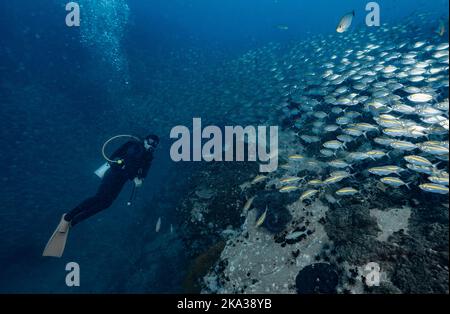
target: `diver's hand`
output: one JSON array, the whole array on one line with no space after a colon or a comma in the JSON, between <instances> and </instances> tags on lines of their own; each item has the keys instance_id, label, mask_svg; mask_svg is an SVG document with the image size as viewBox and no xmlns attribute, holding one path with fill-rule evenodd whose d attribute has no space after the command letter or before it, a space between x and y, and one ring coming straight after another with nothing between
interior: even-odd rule
<instances>
[{"instance_id":1,"label":"diver's hand","mask_svg":"<svg viewBox=\"0 0 450 314\"><path fill-rule=\"evenodd\" d=\"M134 182L136 187L138 188L142 186L143 180L140 179L136 177L135 179L134 177Z\"/></svg>"}]
</instances>

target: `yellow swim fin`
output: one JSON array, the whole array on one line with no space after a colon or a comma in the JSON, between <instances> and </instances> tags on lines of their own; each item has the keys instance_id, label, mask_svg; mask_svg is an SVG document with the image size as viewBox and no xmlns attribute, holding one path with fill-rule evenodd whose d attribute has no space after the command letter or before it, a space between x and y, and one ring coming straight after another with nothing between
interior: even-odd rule
<instances>
[{"instance_id":1,"label":"yellow swim fin","mask_svg":"<svg viewBox=\"0 0 450 314\"><path fill-rule=\"evenodd\" d=\"M69 232L70 226L70 222L64 221L64 214L61 220L55 231L49 240L43 252L42 256L56 257L60 258L63 254Z\"/></svg>"}]
</instances>

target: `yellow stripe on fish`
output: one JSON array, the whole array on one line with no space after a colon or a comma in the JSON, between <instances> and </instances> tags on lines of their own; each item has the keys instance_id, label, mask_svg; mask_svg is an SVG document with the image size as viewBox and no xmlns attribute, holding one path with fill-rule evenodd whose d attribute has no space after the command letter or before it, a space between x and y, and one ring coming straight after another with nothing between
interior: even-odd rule
<instances>
[{"instance_id":1,"label":"yellow stripe on fish","mask_svg":"<svg viewBox=\"0 0 450 314\"><path fill-rule=\"evenodd\" d=\"M267 206L264 212L258 219L256 222L255 226L257 227L261 226L264 222L266 218L268 209Z\"/></svg>"},{"instance_id":2,"label":"yellow stripe on fish","mask_svg":"<svg viewBox=\"0 0 450 314\"><path fill-rule=\"evenodd\" d=\"M419 185L420 188L425 191L428 192L440 194L448 194L449 192L449 188L445 186L437 184L430 183L426 183L426 184Z\"/></svg>"},{"instance_id":3,"label":"yellow stripe on fish","mask_svg":"<svg viewBox=\"0 0 450 314\"><path fill-rule=\"evenodd\" d=\"M378 175L388 175L392 173L398 174L402 171L404 171L405 170L397 166L383 166L381 167L377 167L369 168L368 171L373 174Z\"/></svg>"},{"instance_id":4,"label":"yellow stripe on fish","mask_svg":"<svg viewBox=\"0 0 450 314\"><path fill-rule=\"evenodd\" d=\"M336 175L338 176L333 176L323 181L324 184L333 184L339 182L345 178L347 177L343 175Z\"/></svg>"},{"instance_id":5,"label":"yellow stripe on fish","mask_svg":"<svg viewBox=\"0 0 450 314\"><path fill-rule=\"evenodd\" d=\"M318 190L311 189L306 191L301 195L299 199L301 200L299 201L302 201L309 198L313 196L319 192Z\"/></svg>"},{"instance_id":6,"label":"yellow stripe on fish","mask_svg":"<svg viewBox=\"0 0 450 314\"><path fill-rule=\"evenodd\" d=\"M351 187L346 187L341 189L337 191L336 190L336 194L340 196L350 196L358 193L359 191Z\"/></svg>"},{"instance_id":7,"label":"yellow stripe on fish","mask_svg":"<svg viewBox=\"0 0 450 314\"><path fill-rule=\"evenodd\" d=\"M321 180L317 179L312 179L314 180L310 180L310 181L306 183L309 185L318 186L323 184L323 182Z\"/></svg>"},{"instance_id":8,"label":"yellow stripe on fish","mask_svg":"<svg viewBox=\"0 0 450 314\"><path fill-rule=\"evenodd\" d=\"M294 155L290 155L288 158L288 159L293 160L299 160L304 159L304 156L296 154Z\"/></svg>"},{"instance_id":9,"label":"yellow stripe on fish","mask_svg":"<svg viewBox=\"0 0 450 314\"><path fill-rule=\"evenodd\" d=\"M280 183L284 183L282 184L286 183L297 182L301 180L301 178L295 177L290 177L286 178L280 179Z\"/></svg>"},{"instance_id":10,"label":"yellow stripe on fish","mask_svg":"<svg viewBox=\"0 0 450 314\"><path fill-rule=\"evenodd\" d=\"M400 179L396 177L384 177L380 179L381 182L387 185L388 185L392 186L397 187L405 185L408 187L408 185Z\"/></svg>"},{"instance_id":11,"label":"yellow stripe on fish","mask_svg":"<svg viewBox=\"0 0 450 314\"><path fill-rule=\"evenodd\" d=\"M279 191L280 192L285 193L297 190L299 188L296 186L284 186L286 187L282 187Z\"/></svg>"},{"instance_id":12,"label":"yellow stripe on fish","mask_svg":"<svg viewBox=\"0 0 450 314\"><path fill-rule=\"evenodd\" d=\"M259 175L255 177L251 183L251 184L255 184L263 181L268 178L266 177L268 176L261 175Z\"/></svg>"},{"instance_id":13,"label":"yellow stripe on fish","mask_svg":"<svg viewBox=\"0 0 450 314\"><path fill-rule=\"evenodd\" d=\"M433 164L427 159L423 157L415 155L411 155L409 156L405 156L404 159L409 163L421 166L433 166Z\"/></svg>"},{"instance_id":14,"label":"yellow stripe on fish","mask_svg":"<svg viewBox=\"0 0 450 314\"><path fill-rule=\"evenodd\" d=\"M449 177L447 176L432 176L428 177L428 180L432 182L440 185L444 185L448 186L449 184Z\"/></svg>"},{"instance_id":15,"label":"yellow stripe on fish","mask_svg":"<svg viewBox=\"0 0 450 314\"><path fill-rule=\"evenodd\" d=\"M250 199L248 199L243 208L243 211L248 211L250 208L256 196L251 197Z\"/></svg>"}]
</instances>

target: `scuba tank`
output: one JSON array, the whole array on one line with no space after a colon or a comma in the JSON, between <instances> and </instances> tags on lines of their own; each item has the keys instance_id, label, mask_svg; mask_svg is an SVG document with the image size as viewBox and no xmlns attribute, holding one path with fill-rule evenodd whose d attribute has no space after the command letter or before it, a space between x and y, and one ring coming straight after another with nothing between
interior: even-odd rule
<instances>
[{"instance_id":1,"label":"scuba tank","mask_svg":"<svg viewBox=\"0 0 450 314\"><path fill-rule=\"evenodd\" d=\"M123 164L123 160L119 159L120 160L112 160L106 156L105 149L109 143L116 139L121 138L130 138L140 142L142 140L138 138L138 137L130 135L117 135L113 137L112 137L106 141L103 145L102 149L102 153L103 157L106 161L103 165L101 165L98 169L94 171L95 175L102 179L107 171L111 168L111 163L115 163L119 165Z\"/></svg>"},{"instance_id":2,"label":"scuba tank","mask_svg":"<svg viewBox=\"0 0 450 314\"><path fill-rule=\"evenodd\" d=\"M109 163L110 162L106 162L101 166L94 172L96 176L98 176L102 180L105 174L107 170L108 171L111 167Z\"/></svg>"}]
</instances>

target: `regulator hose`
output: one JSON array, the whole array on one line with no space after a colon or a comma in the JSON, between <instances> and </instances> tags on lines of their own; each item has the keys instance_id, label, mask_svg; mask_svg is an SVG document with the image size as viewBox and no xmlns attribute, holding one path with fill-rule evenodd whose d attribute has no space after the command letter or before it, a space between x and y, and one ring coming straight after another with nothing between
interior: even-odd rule
<instances>
[{"instance_id":1,"label":"regulator hose","mask_svg":"<svg viewBox=\"0 0 450 314\"><path fill-rule=\"evenodd\" d=\"M103 144L102 151L103 158L110 163L115 163L121 165L123 162L124 161L120 159L118 160L112 160L106 156L105 150L108 145L113 141L119 138L130 138L140 142L142 141L138 137L131 135L117 135L115 136L114 136L109 139Z\"/></svg>"}]
</instances>

